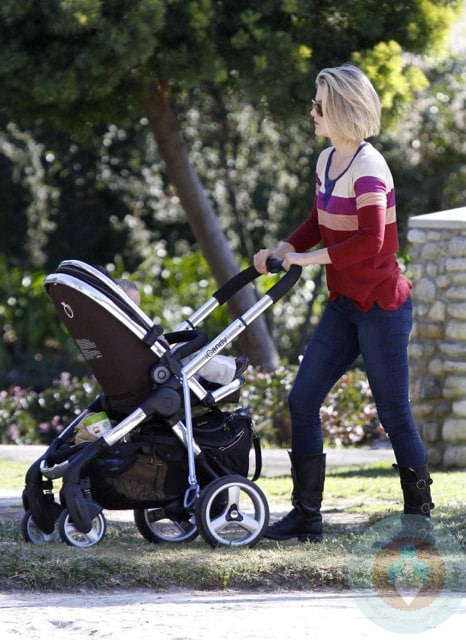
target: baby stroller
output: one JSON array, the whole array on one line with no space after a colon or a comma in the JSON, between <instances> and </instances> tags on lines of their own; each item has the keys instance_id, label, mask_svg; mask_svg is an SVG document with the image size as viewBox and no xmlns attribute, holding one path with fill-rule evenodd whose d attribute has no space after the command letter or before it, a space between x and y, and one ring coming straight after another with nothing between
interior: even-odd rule
<instances>
[{"instance_id":1,"label":"baby stroller","mask_svg":"<svg viewBox=\"0 0 466 640\"><path fill-rule=\"evenodd\" d=\"M22 499L25 512L21 524L22 537L29 542L63 541L72 546L89 547L101 541L107 531L103 510L133 510L136 528L150 543L192 541L198 534L213 547L223 545L252 547L260 540L268 523L269 511L266 498L255 482L260 473L260 451L248 409L223 412L219 405L238 401L244 377L223 386L209 385L196 374L202 366L229 344L264 311L287 293L300 277L301 267L293 267L257 302L211 341L197 328L211 312L260 275L252 266L240 272L216 291L213 296L171 333L164 333L125 293L115 280L97 268L77 260L68 260L60 263L55 273L46 277L43 286L103 392L55 438L46 451L27 471ZM87 417L103 412L108 418L108 429L92 440L77 442L76 433ZM256 453L256 472L252 480L248 479L250 450L253 442ZM53 480L61 480L59 500L55 501ZM271 261L270 270L278 272L281 267L280 261ZM186 365L181 362L190 355Z\"/></svg>"}]
</instances>

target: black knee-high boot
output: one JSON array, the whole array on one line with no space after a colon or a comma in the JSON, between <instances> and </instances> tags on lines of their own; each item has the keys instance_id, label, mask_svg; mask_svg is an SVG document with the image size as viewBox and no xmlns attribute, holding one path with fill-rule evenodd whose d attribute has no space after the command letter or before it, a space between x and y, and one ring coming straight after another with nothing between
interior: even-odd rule
<instances>
[{"instance_id":1,"label":"black knee-high boot","mask_svg":"<svg viewBox=\"0 0 466 640\"><path fill-rule=\"evenodd\" d=\"M415 468L401 467L395 464L393 468L398 472L404 500L404 508L401 517L401 529L390 538L374 542L374 547L384 547L400 540L408 539L416 546L421 546L426 543L431 545L435 543L433 528L430 518L430 513L434 506L432 502L430 488L432 481L429 474L427 465Z\"/></svg>"},{"instance_id":2,"label":"black knee-high boot","mask_svg":"<svg viewBox=\"0 0 466 640\"><path fill-rule=\"evenodd\" d=\"M296 457L290 451L291 469L293 484L292 503L294 508L279 521L267 528L265 537L274 540L286 540L296 537L301 541L320 542L322 538L322 517L320 511L325 478L325 468L326 458L325 454L311 455Z\"/></svg>"},{"instance_id":3,"label":"black knee-high boot","mask_svg":"<svg viewBox=\"0 0 466 640\"><path fill-rule=\"evenodd\" d=\"M393 466L398 471L404 500L404 512L401 516L402 528L397 537L411 537L428 542L433 542L433 528L430 519L430 513L434 506L432 500L430 487L432 483L429 473L427 464L416 468Z\"/></svg>"}]
</instances>

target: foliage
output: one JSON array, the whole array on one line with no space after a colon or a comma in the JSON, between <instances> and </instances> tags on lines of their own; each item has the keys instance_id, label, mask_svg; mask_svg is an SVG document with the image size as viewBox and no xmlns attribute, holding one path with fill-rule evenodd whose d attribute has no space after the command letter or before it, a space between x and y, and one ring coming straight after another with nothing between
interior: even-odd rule
<instances>
[{"instance_id":1,"label":"foliage","mask_svg":"<svg viewBox=\"0 0 466 640\"><path fill-rule=\"evenodd\" d=\"M331 391L321 411L322 424L324 436L330 444L345 445L357 444L381 437L384 432L378 420L377 412L370 388L364 374L357 370L351 370L341 378Z\"/></svg>"},{"instance_id":2,"label":"foliage","mask_svg":"<svg viewBox=\"0 0 466 640\"><path fill-rule=\"evenodd\" d=\"M260 3L199 0L137 0L90 2L86 0L44 0L40 3L5 0L0 7L0 86L5 106L11 110L16 121L46 119L70 128L86 128L89 121L122 122L141 115L147 86L154 77L171 83L172 92L181 88L185 91L201 86L231 87L235 91L249 94L252 103L263 101L273 112L288 116L309 99L309 78L321 67L339 64L356 51L369 55L382 43L394 40L404 50L418 54L443 42L460 4L459 0L419 0L393 8L392 4L373 0L358 0L350 5L344 0L310 6L308 0L285 2L274 0ZM391 88L407 73L412 80L412 65L406 60L402 68L387 66L385 54L379 61L372 57L373 76L388 77ZM284 95L290 96L287 105L283 99Z\"/></svg>"},{"instance_id":3,"label":"foliage","mask_svg":"<svg viewBox=\"0 0 466 640\"><path fill-rule=\"evenodd\" d=\"M29 272L17 267L8 267L5 257L0 254L0 301L0 328L2 339L0 346L0 387L17 386L33 386L36 390L49 385L53 376L59 375L63 368L71 367L72 373L83 373L84 368L77 355L74 343L65 331L53 306L47 299L42 288L45 273L39 272Z\"/></svg>"},{"instance_id":4,"label":"foliage","mask_svg":"<svg viewBox=\"0 0 466 640\"><path fill-rule=\"evenodd\" d=\"M5 444L48 444L78 415L85 409L98 394L98 388L94 380L71 378L70 374L63 372L59 379L53 381L52 386L40 392L30 389L23 389L19 387L12 387L8 390L0 390L0 443Z\"/></svg>"},{"instance_id":5,"label":"foliage","mask_svg":"<svg viewBox=\"0 0 466 640\"><path fill-rule=\"evenodd\" d=\"M0 203L0 215L9 232L0 239L0 252L6 254L11 264L31 269L53 269L60 260L71 257L99 264L115 260L115 254L123 254L129 265L139 262L139 256L132 256L130 247L126 253L128 230L122 222L128 213L127 205L102 177L102 166L108 159L105 132L96 127L79 139L62 133L55 128L35 124L27 129L21 129L0 112L0 157L4 162L0 167L0 179L5 182L5 192L11 195ZM127 148L133 148L138 131L136 127L131 130Z\"/></svg>"},{"instance_id":6,"label":"foliage","mask_svg":"<svg viewBox=\"0 0 466 640\"><path fill-rule=\"evenodd\" d=\"M464 201L464 78L460 61L440 60L444 39L461 3L457 1L394 3L359 0L349 5L341 0L311 7L307 1L234 2L138 0L132 1L45 0L40 3L5 0L0 7L0 86L3 97L0 130L0 184L4 194L0 208L4 232L0 246L6 256L1 281L27 282L28 273L7 273L14 264L28 269L53 268L60 259L73 257L100 263L112 263L116 270L151 272L151 262L163 261L162 272L179 270L177 277L163 278L156 286L135 274L148 292L152 288L159 301L145 300L154 315L175 323L182 316L181 299L191 309L198 300L193 282L210 280L201 264L197 279L194 260L184 256L198 249L182 213L179 196L171 186L144 117L147 86L157 79L165 81L166 98L172 99L193 163L214 205L226 234L239 259L285 236L306 214L312 195L313 165L320 147L310 140L308 104L316 69L351 59L364 67L383 97L386 127L398 116L401 126L380 140L395 175L401 228L409 215L461 205ZM34 287L19 285L5 294L1 315L6 341L0 355L2 377L21 368L41 388L44 363L56 373L66 368L72 348L65 347L56 319L42 309ZM288 299L292 314L283 314L279 304L267 314L281 354L296 361L324 301L324 287L313 287L315 273L307 269L302 284ZM12 352L11 344L22 346L20 354ZM427 78L432 88L423 91ZM182 270L188 271L186 288Z\"/></svg>"},{"instance_id":7,"label":"foliage","mask_svg":"<svg viewBox=\"0 0 466 640\"><path fill-rule=\"evenodd\" d=\"M99 393L98 386L93 379L72 377L65 371L50 387L40 391L15 387L0 392L0 440L3 444L18 443L49 443L73 419L82 412ZM368 385L362 372L355 370L345 375L330 393L322 409L322 421L325 439L329 445L354 445L382 435L382 430L378 423L375 406ZM264 443L271 445L289 445L290 427L287 404L287 398L296 373L296 367L281 365L273 374L251 369L246 373L247 383L243 388L241 402L250 408L255 420L255 426Z\"/></svg>"},{"instance_id":8,"label":"foliage","mask_svg":"<svg viewBox=\"0 0 466 640\"><path fill-rule=\"evenodd\" d=\"M198 252L188 252L182 256L168 256L161 241L153 253L151 258L146 259L131 276L139 284L141 291L141 306L148 315L163 326L165 331L170 331L174 329L206 301L216 289L214 281L203 256ZM212 337L223 329L229 321L225 308L214 313L210 319L201 328Z\"/></svg>"},{"instance_id":9,"label":"foliage","mask_svg":"<svg viewBox=\"0 0 466 640\"><path fill-rule=\"evenodd\" d=\"M328 445L332 446L360 444L369 440L383 437L384 432L378 421L376 407L364 372L358 369L353 369L346 373L329 393L321 409L321 416L324 438ZM282 364L275 372L271 373L252 369L246 373L247 384L243 389L242 398L245 404L249 406L255 419L255 426L263 441L273 445L280 444L290 446L291 430L287 401L298 367Z\"/></svg>"},{"instance_id":10,"label":"foliage","mask_svg":"<svg viewBox=\"0 0 466 640\"><path fill-rule=\"evenodd\" d=\"M426 69L430 84L429 91L422 92L399 127L396 134L387 136L386 141L387 156L393 169L399 203L413 214L433 212L463 206L466 201L466 120L465 116L466 98L466 82L463 59L449 58L440 63L433 64ZM403 157L399 152L401 144L406 151Z\"/></svg>"},{"instance_id":11,"label":"foliage","mask_svg":"<svg viewBox=\"0 0 466 640\"><path fill-rule=\"evenodd\" d=\"M35 131L21 130L12 122L5 122L5 134L0 130L0 151L11 163L10 183L7 188L7 192L11 190L11 183L21 185L25 192L23 196L26 200L23 205L25 209L25 218L19 229L24 232L20 240L24 254L30 256L31 263L40 266L45 260L45 248L49 235L55 226L50 213L58 198L59 190L50 185L47 178L46 164L43 162L44 144L38 140ZM6 201L2 207L7 217L8 228L12 230L13 237L16 237L16 227L18 219L15 203ZM6 234L0 241L2 245L9 247L11 242L10 235Z\"/></svg>"}]
</instances>

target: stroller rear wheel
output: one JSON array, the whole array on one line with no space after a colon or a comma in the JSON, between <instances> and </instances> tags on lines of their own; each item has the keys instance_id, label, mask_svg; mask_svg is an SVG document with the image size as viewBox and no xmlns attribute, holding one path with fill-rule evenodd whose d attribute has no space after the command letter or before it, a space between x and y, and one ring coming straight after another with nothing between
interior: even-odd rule
<instances>
[{"instance_id":1,"label":"stroller rear wheel","mask_svg":"<svg viewBox=\"0 0 466 640\"><path fill-rule=\"evenodd\" d=\"M61 514L58 520L58 532L62 539L70 546L83 547L90 547L99 543L104 537L106 530L106 521L103 514L99 513L93 518L90 532L84 533L78 530L71 520L68 509L65 509Z\"/></svg>"},{"instance_id":2,"label":"stroller rear wheel","mask_svg":"<svg viewBox=\"0 0 466 640\"><path fill-rule=\"evenodd\" d=\"M201 493L196 506L196 521L201 535L212 547L225 546L246 546L253 547L262 537L268 524L269 516L269 509L266 497L261 490L250 480L241 476L230 475L219 478L208 484Z\"/></svg>"},{"instance_id":3,"label":"stroller rear wheel","mask_svg":"<svg viewBox=\"0 0 466 640\"><path fill-rule=\"evenodd\" d=\"M21 521L21 533L23 538L26 542L30 542L34 544L42 544L50 542L61 542L62 540L58 531L57 527L49 534L48 534L41 530L35 522L32 515L31 510L28 509L24 514Z\"/></svg>"},{"instance_id":4,"label":"stroller rear wheel","mask_svg":"<svg viewBox=\"0 0 466 640\"><path fill-rule=\"evenodd\" d=\"M189 542L195 539L199 535L194 516L184 519L180 517L170 516L165 512L164 508L152 508L150 509L138 509L134 510L134 516L135 524L138 530L145 539L152 543L171 542Z\"/></svg>"}]
</instances>

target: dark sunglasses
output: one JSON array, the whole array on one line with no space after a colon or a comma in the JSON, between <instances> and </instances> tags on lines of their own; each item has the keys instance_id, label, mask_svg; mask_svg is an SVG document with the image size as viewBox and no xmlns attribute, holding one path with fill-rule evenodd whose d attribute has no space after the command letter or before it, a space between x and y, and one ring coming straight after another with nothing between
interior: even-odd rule
<instances>
[{"instance_id":1,"label":"dark sunglasses","mask_svg":"<svg viewBox=\"0 0 466 640\"><path fill-rule=\"evenodd\" d=\"M311 102L312 106L311 110L314 109L320 117L323 117L323 112L322 105L321 101L318 101L314 99L312 99Z\"/></svg>"}]
</instances>

